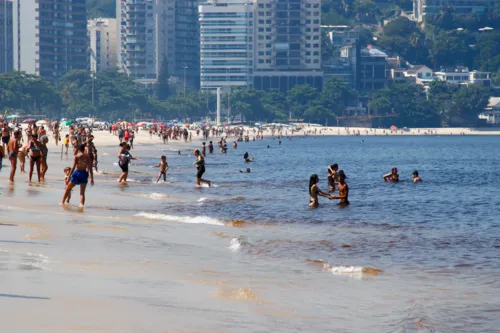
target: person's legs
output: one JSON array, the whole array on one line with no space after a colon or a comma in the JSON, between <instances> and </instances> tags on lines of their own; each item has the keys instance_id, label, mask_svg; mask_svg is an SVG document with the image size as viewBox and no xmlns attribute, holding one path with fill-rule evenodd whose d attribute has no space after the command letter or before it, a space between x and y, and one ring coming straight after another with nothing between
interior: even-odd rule
<instances>
[{"instance_id":1,"label":"person's legs","mask_svg":"<svg viewBox=\"0 0 500 333\"><path fill-rule=\"evenodd\" d=\"M84 206L85 204L85 193L87 184L80 184L80 206Z\"/></svg>"},{"instance_id":2,"label":"person's legs","mask_svg":"<svg viewBox=\"0 0 500 333\"><path fill-rule=\"evenodd\" d=\"M69 202L70 194L72 189L77 185L71 182L70 182L67 187L65 191L62 199L61 204L64 204L66 200L68 204Z\"/></svg>"},{"instance_id":3,"label":"person's legs","mask_svg":"<svg viewBox=\"0 0 500 333\"><path fill-rule=\"evenodd\" d=\"M20 171L21 173L25 173L25 158L26 158L24 154L19 154L18 159L19 157L20 167Z\"/></svg>"},{"instance_id":4,"label":"person's legs","mask_svg":"<svg viewBox=\"0 0 500 333\"><path fill-rule=\"evenodd\" d=\"M14 182L14 178L17 167L17 157L18 156L9 158L11 163L11 169L9 181Z\"/></svg>"},{"instance_id":5,"label":"person's legs","mask_svg":"<svg viewBox=\"0 0 500 333\"><path fill-rule=\"evenodd\" d=\"M30 164L29 179L30 184L32 180L32 179L34 164L35 164L35 160L32 156L30 159Z\"/></svg>"},{"instance_id":6,"label":"person's legs","mask_svg":"<svg viewBox=\"0 0 500 333\"><path fill-rule=\"evenodd\" d=\"M38 157L35 162L37 171L38 181L39 183L41 180L41 173L40 169L41 165L41 157Z\"/></svg>"}]
</instances>

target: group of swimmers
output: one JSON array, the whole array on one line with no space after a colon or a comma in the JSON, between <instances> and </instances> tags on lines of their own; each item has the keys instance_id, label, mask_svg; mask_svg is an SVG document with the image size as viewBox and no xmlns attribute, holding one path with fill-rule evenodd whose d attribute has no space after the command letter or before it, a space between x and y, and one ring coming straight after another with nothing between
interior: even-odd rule
<instances>
[{"instance_id":1,"label":"group of swimmers","mask_svg":"<svg viewBox=\"0 0 500 333\"><path fill-rule=\"evenodd\" d=\"M331 200L335 199L340 200L340 205L345 206L349 205L348 194L349 196L349 185L345 182L346 176L343 170L339 170L338 164L333 164L328 167L328 176L329 192L327 193L320 190L318 186L319 178L317 174L314 174L310 176L309 186L310 202L309 204L311 208L317 208L319 205L318 196L326 197ZM383 175L383 180L386 182L390 182L395 183L400 182L399 176L397 168L392 168L390 173ZM412 174L412 182L417 183L422 182L422 178L419 176L419 172L416 169ZM332 195L335 191L336 184L338 188L338 196Z\"/></svg>"}]
</instances>

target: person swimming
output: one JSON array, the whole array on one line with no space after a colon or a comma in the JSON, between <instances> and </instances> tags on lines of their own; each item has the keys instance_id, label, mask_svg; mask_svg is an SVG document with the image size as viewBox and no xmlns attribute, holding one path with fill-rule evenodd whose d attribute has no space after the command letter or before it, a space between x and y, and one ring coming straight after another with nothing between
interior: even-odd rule
<instances>
[{"instance_id":1,"label":"person swimming","mask_svg":"<svg viewBox=\"0 0 500 333\"><path fill-rule=\"evenodd\" d=\"M239 170L241 171L238 172L243 173L251 173L251 169L249 168L247 168L246 171Z\"/></svg>"},{"instance_id":2,"label":"person swimming","mask_svg":"<svg viewBox=\"0 0 500 333\"><path fill-rule=\"evenodd\" d=\"M387 182L399 182L399 178L398 169L396 168L392 168L391 173L389 173L383 176L383 180Z\"/></svg>"},{"instance_id":3,"label":"person swimming","mask_svg":"<svg viewBox=\"0 0 500 333\"><path fill-rule=\"evenodd\" d=\"M319 205L318 196L322 196L327 198L331 200L331 199L335 198L326 193L321 191L318 187L317 184L319 182L319 178L317 174L312 174L310 177L309 185L309 189L310 201L309 206L312 208L317 208Z\"/></svg>"},{"instance_id":4,"label":"person swimming","mask_svg":"<svg viewBox=\"0 0 500 333\"><path fill-rule=\"evenodd\" d=\"M415 171L413 171L412 175L413 181L414 183L421 182L422 182L422 180L420 176L419 177L419 173L416 169Z\"/></svg>"},{"instance_id":5,"label":"person swimming","mask_svg":"<svg viewBox=\"0 0 500 333\"><path fill-rule=\"evenodd\" d=\"M245 152L243 158L244 156L244 159L245 163L249 163L253 161L254 160L253 156L250 160L248 152Z\"/></svg>"}]
</instances>

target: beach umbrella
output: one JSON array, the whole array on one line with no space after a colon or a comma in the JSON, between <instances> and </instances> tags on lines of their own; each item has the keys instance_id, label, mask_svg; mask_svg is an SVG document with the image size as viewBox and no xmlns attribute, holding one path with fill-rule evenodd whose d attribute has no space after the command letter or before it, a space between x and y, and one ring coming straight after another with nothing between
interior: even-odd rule
<instances>
[{"instance_id":1,"label":"beach umbrella","mask_svg":"<svg viewBox=\"0 0 500 333\"><path fill-rule=\"evenodd\" d=\"M391 131L396 131L397 129L398 128L394 125L393 124L390 128Z\"/></svg>"},{"instance_id":2,"label":"beach umbrella","mask_svg":"<svg viewBox=\"0 0 500 333\"><path fill-rule=\"evenodd\" d=\"M35 120L31 118L27 118L29 119L25 119L24 122L26 123L35 122Z\"/></svg>"},{"instance_id":3,"label":"beach umbrella","mask_svg":"<svg viewBox=\"0 0 500 333\"><path fill-rule=\"evenodd\" d=\"M43 120L39 120L41 121L37 121L36 124L37 126L46 125L48 124L47 121Z\"/></svg>"},{"instance_id":4,"label":"beach umbrella","mask_svg":"<svg viewBox=\"0 0 500 333\"><path fill-rule=\"evenodd\" d=\"M135 125L139 126L144 126L147 124L144 122L140 122Z\"/></svg>"},{"instance_id":5,"label":"beach umbrella","mask_svg":"<svg viewBox=\"0 0 500 333\"><path fill-rule=\"evenodd\" d=\"M192 124L187 123L184 124L185 127L188 127Z\"/></svg>"}]
</instances>

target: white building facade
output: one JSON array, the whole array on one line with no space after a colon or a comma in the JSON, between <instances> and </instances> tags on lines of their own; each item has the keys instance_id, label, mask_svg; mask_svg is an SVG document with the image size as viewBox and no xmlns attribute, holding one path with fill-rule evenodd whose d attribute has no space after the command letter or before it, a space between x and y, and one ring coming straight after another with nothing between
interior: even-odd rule
<instances>
[{"instance_id":1,"label":"white building facade","mask_svg":"<svg viewBox=\"0 0 500 333\"><path fill-rule=\"evenodd\" d=\"M252 0L209 0L199 5L200 45L200 77L201 89L214 90L219 87L225 92L229 91L234 87L251 87L254 61L254 5Z\"/></svg>"},{"instance_id":2,"label":"white building facade","mask_svg":"<svg viewBox=\"0 0 500 333\"><path fill-rule=\"evenodd\" d=\"M117 2L117 33L120 33L117 39L117 63L121 71L137 79L150 80L156 80L157 76L157 65L158 61L157 50L157 5L156 0L121 0Z\"/></svg>"},{"instance_id":3,"label":"white building facade","mask_svg":"<svg viewBox=\"0 0 500 333\"><path fill-rule=\"evenodd\" d=\"M88 21L88 28L90 47L90 70L93 72L109 70L113 70L117 68L117 26L116 19L110 18L96 18Z\"/></svg>"}]
</instances>

